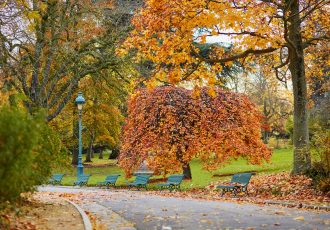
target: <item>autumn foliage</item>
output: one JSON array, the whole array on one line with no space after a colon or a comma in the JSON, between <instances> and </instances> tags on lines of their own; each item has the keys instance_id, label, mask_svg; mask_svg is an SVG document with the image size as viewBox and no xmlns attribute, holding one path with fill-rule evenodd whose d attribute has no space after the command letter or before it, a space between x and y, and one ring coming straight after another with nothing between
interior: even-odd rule
<instances>
[{"instance_id":1,"label":"autumn foliage","mask_svg":"<svg viewBox=\"0 0 330 230\"><path fill-rule=\"evenodd\" d=\"M211 97L208 89L203 88L199 96L194 95L194 91L172 86L164 86L151 89L141 89L131 96L128 105L128 116L123 131L121 153L119 159L120 164L128 176L137 169L145 159L149 166L157 173L166 173L177 172L186 167L192 159L196 157L202 160L204 168L211 170L222 164L226 163L241 156L247 159L250 164L261 164L263 160L268 160L272 153L260 140L261 134L260 130L262 117L253 103L244 95L230 92L217 88L215 95Z\"/></svg>"},{"instance_id":2,"label":"autumn foliage","mask_svg":"<svg viewBox=\"0 0 330 230\"><path fill-rule=\"evenodd\" d=\"M311 158L309 148L308 115L307 106L307 76L316 76L321 79L324 74L322 70L313 68L329 66L329 59L324 58L323 49L328 53L327 44L329 40L329 0L289 0L285 1L277 0L244 0L222 1L198 0L191 1L183 0L170 1L166 0L146 0L145 5L133 18L134 29L125 43L126 49L123 53L133 49L137 52L137 61L148 60L155 64L153 75L148 84L154 84L158 81L167 82L174 84L187 81L204 82L213 85L217 82L217 75L225 68L231 67L237 61L243 64L246 70L251 71L260 65L267 73L284 82L291 78L293 95L294 118L293 138L294 152L293 174L305 174L311 169ZM206 43L211 43L206 53L204 48ZM231 44L224 44L219 41L229 42Z\"/></svg>"}]
</instances>

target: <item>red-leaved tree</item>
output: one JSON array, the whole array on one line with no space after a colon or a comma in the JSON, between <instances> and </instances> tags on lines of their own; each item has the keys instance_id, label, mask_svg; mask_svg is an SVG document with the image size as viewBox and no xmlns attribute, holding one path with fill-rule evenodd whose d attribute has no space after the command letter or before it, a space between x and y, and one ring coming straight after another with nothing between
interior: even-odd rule
<instances>
[{"instance_id":1,"label":"red-leaved tree","mask_svg":"<svg viewBox=\"0 0 330 230\"><path fill-rule=\"evenodd\" d=\"M269 160L272 152L262 143L260 130L262 117L253 103L244 95L230 92L217 88L215 96L210 96L207 89L202 89L199 97L193 96L193 91L173 86L164 86L151 89L141 89L131 96L128 105L128 115L123 131L121 152L119 158L119 164L124 169L127 176L131 175L133 171L137 170L143 161L147 161L148 167L154 170L156 174L182 171L187 178L192 178L189 163L194 157L202 160L204 168L210 170L241 156L247 159L249 163L260 164L265 160Z\"/></svg>"}]
</instances>

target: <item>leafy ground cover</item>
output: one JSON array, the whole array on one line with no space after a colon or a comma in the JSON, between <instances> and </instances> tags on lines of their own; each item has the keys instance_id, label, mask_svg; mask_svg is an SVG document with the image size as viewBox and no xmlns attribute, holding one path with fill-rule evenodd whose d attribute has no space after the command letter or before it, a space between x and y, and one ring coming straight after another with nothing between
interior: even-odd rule
<instances>
[{"instance_id":1,"label":"leafy ground cover","mask_svg":"<svg viewBox=\"0 0 330 230\"><path fill-rule=\"evenodd\" d=\"M293 159L292 154L292 149L286 149L274 150L270 163L267 163L261 166L257 165L249 165L244 159L240 159L218 169L218 170L210 172L202 169L202 166L199 160L193 160L190 165L191 165L192 175L193 179L182 183L182 189L203 188L209 184L209 183L227 179L233 174L241 172L253 172L262 173L285 172L290 171ZM117 166L113 160L108 160L108 156L106 153L103 159L94 158L92 163L85 164L84 173L92 175L89 181L89 185L95 185L98 181L103 181L106 175L111 174L119 174L123 175L118 180L118 185L124 185L126 180L122 169ZM65 173L66 175L62 181L64 185L72 185L74 180L76 179L76 168L69 168L67 169L56 169L53 173ZM150 184L151 188L155 186L158 182Z\"/></svg>"},{"instance_id":2,"label":"leafy ground cover","mask_svg":"<svg viewBox=\"0 0 330 230\"><path fill-rule=\"evenodd\" d=\"M18 206L9 206L5 209L0 211L0 229L30 230L43 229L59 229L76 230L83 229L84 227L80 214L75 208L75 207L62 199L50 199L52 198L43 194L37 193L33 195L29 194L24 194L25 198L23 202Z\"/></svg>"},{"instance_id":3,"label":"leafy ground cover","mask_svg":"<svg viewBox=\"0 0 330 230\"><path fill-rule=\"evenodd\" d=\"M330 206L330 193L324 193L318 190L316 190L311 179L303 175L292 176L289 172L283 172L279 173L263 174L253 176L248 187L249 194L248 196L243 193L238 194L237 198L233 198L231 193L227 193L223 196L221 196L221 192L216 189L216 185L223 184L223 181L212 182L204 188L194 188L190 190L169 192L170 191L150 191L150 193L165 196L200 199L213 200L227 200L233 202L239 202L258 203L263 204L267 200L288 202L299 207L305 204L315 206Z\"/></svg>"}]
</instances>

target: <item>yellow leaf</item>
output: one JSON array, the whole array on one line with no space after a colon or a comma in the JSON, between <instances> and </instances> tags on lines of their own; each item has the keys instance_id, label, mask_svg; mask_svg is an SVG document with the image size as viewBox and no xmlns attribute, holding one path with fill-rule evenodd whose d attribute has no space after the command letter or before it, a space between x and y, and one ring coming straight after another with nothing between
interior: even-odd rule
<instances>
[{"instance_id":1,"label":"yellow leaf","mask_svg":"<svg viewBox=\"0 0 330 230\"><path fill-rule=\"evenodd\" d=\"M293 219L299 221L304 221L304 216L299 216L295 218Z\"/></svg>"},{"instance_id":2,"label":"yellow leaf","mask_svg":"<svg viewBox=\"0 0 330 230\"><path fill-rule=\"evenodd\" d=\"M31 11L27 13L27 17L30 19L34 19L39 20L40 19L40 15L38 11Z\"/></svg>"}]
</instances>

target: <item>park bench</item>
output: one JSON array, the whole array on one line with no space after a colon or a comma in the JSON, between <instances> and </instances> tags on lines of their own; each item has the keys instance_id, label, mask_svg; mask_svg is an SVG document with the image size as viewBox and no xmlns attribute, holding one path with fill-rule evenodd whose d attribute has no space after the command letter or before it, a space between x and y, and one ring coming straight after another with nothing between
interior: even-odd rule
<instances>
[{"instance_id":1,"label":"park bench","mask_svg":"<svg viewBox=\"0 0 330 230\"><path fill-rule=\"evenodd\" d=\"M130 190L132 187L136 187L139 191L140 188L145 188L147 191L147 187L146 187L150 177L152 176L150 175L137 175L134 181L130 183L126 183Z\"/></svg>"},{"instance_id":2,"label":"park bench","mask_svg":"<svg viewBox=\"0 0 330 230\"><path fill-rule=\"evenodd\" d=\"M98 184L96 185L102 185L100 186L104 185L109 187L110 186L115 186L115 184L117 180L120 175L118 174L110 174L112 175L108 175L105 179L104 181L96 183Z\"/></svg>"},{"instance_id":3,"label":"park bench","mask_svg":"<svg viewBox=\"0 0 330 230\"><path fill-rule=\"evenodd\" d=\"M161 190L164 189L169 189L171 191L175 189L180 189L180 186L182 181L184 177L184 175L182 174L174 174L169 176L167 182L156 185L159 186Z\"/></svg>"},{"instance_id":4,"label":"park bench","mask_svg":"<svg viewBox=\"0 0 330 230\"><path fill-rule=\"evenodd\" d=\"M59 184L60 186L61 182L61 181L65 174L54 174L53 173L52 178L49 179L49 183L55 185L55 184Z\"/></svg>"},{"instance_id":5,"label":"park bench","mask_svg":"<svg viewBox=\"0 0 330 230\"><path fill-rule=\"evenodd\" d=\"M223 196L225 192L229 192L230 191L235 194L233 195L235 196L240 192L246 192L244 193L248 194L247 186L248 186L252 173L243 173L239 174L234 174L229 184L227 185L220 185L215 188L220 189L222 189L222 193L221 195Z\"/></svg>"},{"instance_id":6,"label":"park bench","mask_svg":"<svg viewBox=\"0 0 330 230\"><path fill-rule=\"evenodd\" d=\"M85 175L78 177L77 181L74 182L74 185L78 185L80 186L87 185L89 179L91 175L92 174L85 174Z\"/></svg>"}]
</instances>

